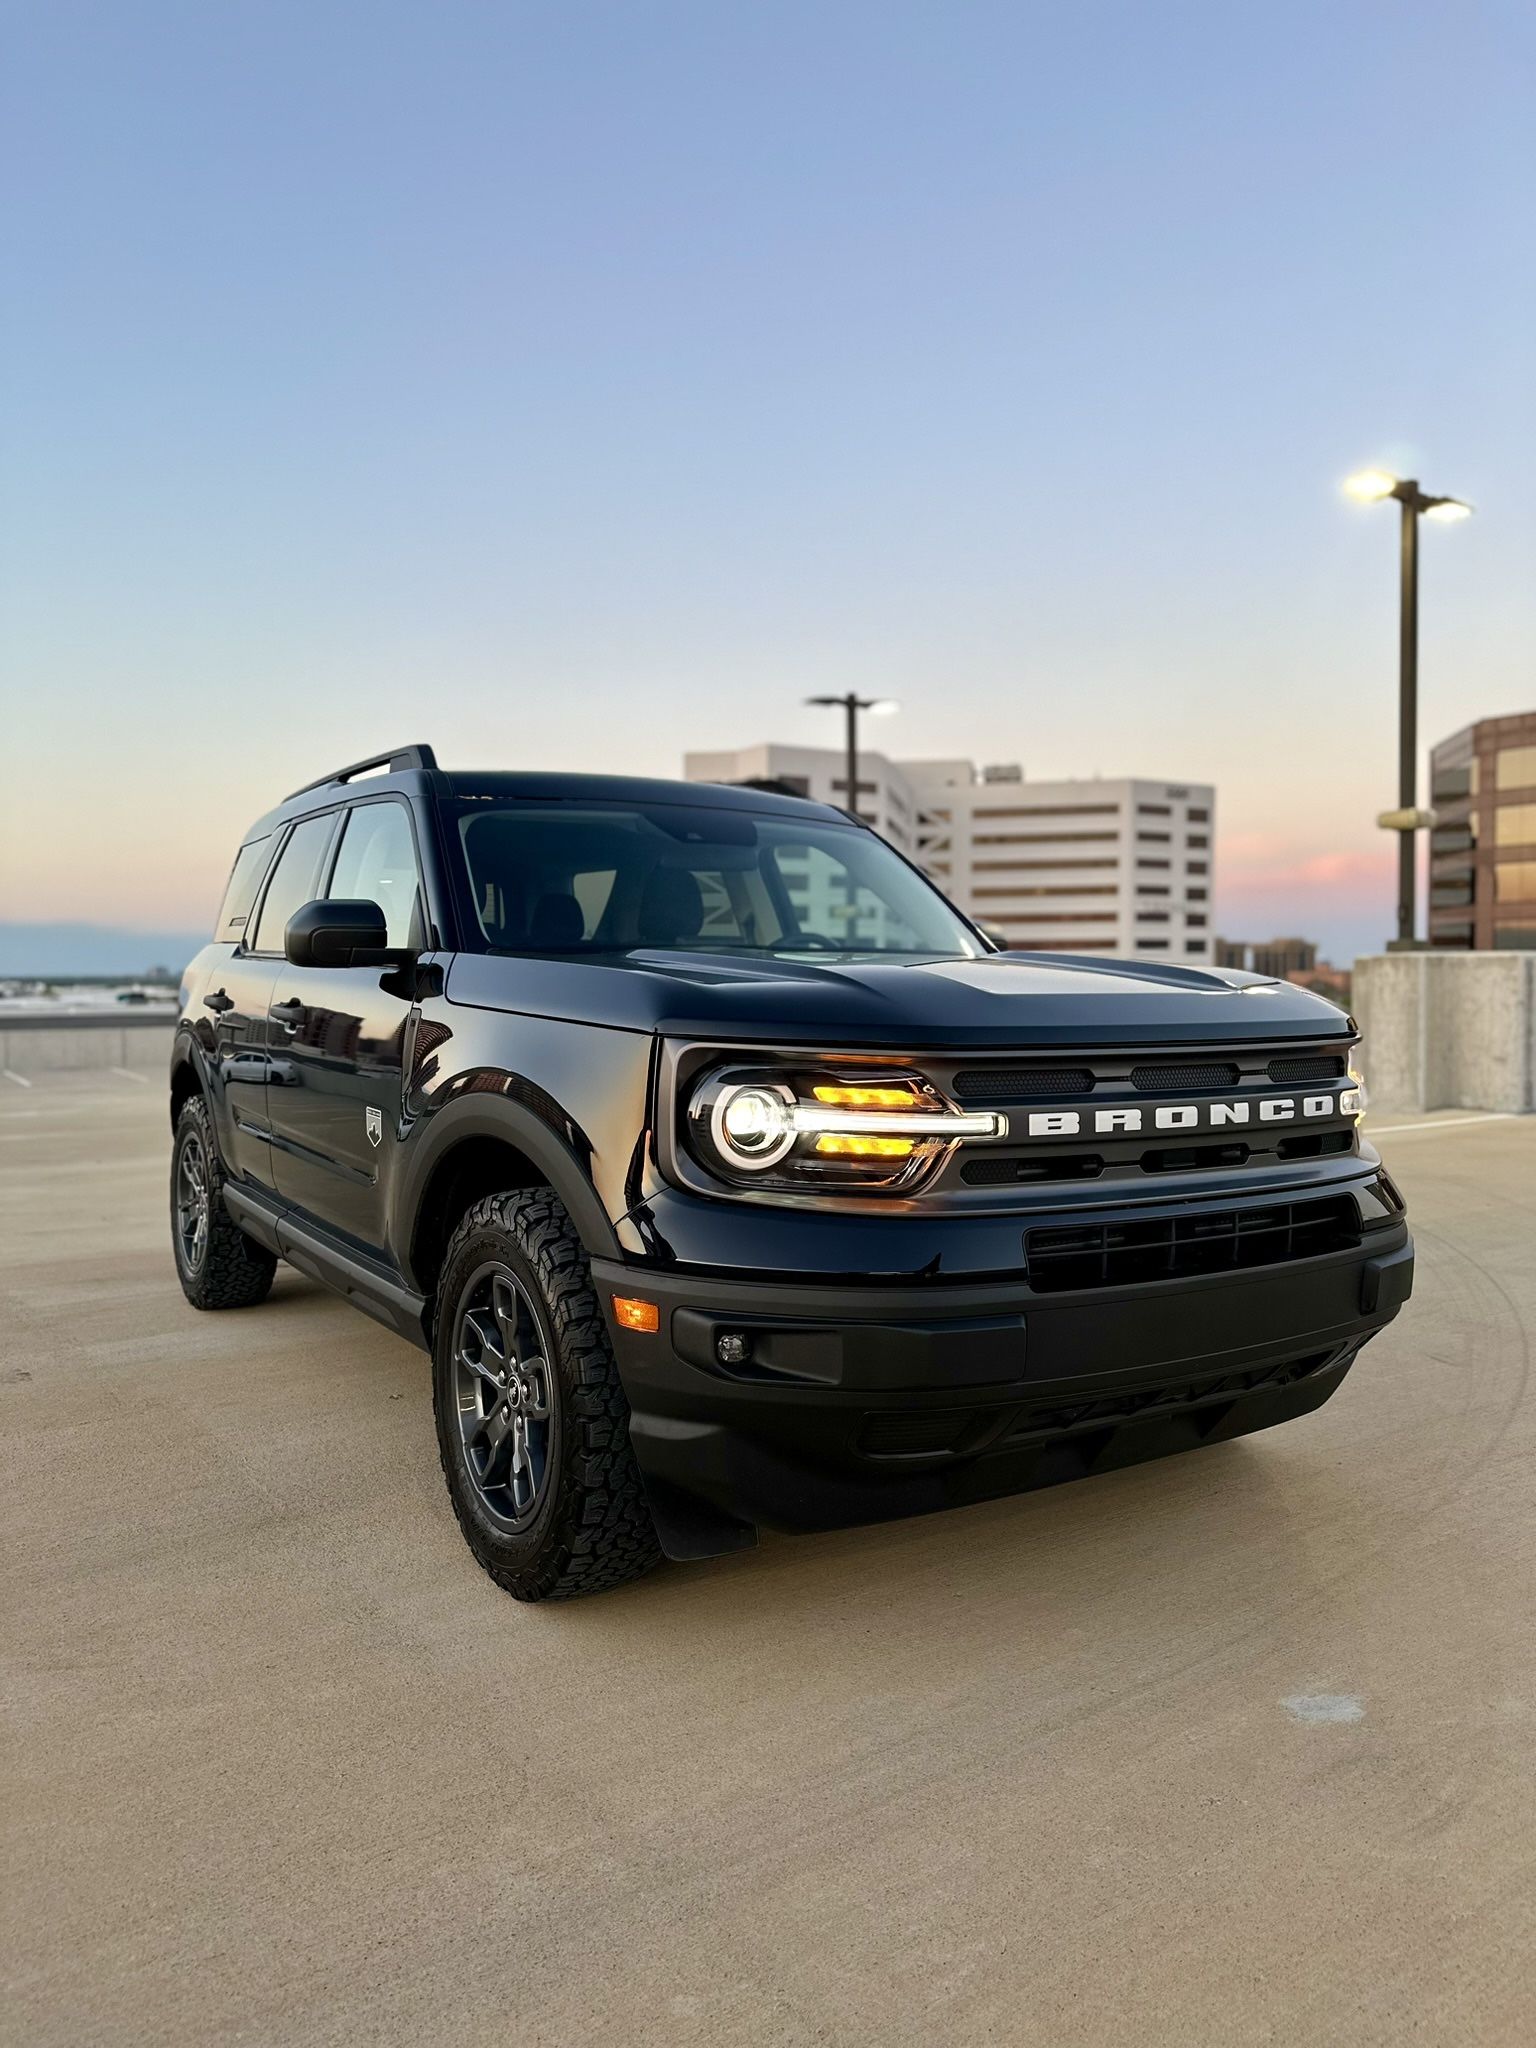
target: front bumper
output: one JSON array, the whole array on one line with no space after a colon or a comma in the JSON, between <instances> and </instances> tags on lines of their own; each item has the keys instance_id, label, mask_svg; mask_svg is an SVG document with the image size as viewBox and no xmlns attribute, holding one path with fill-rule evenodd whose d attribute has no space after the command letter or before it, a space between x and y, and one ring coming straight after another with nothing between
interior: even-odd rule
<instances>
[{"instance_id":1,"label":"front bumper","mask_svg":"<svg viewBox=\"0 0 1536 2048\"><path fill-rule=\"evenodd\" d=\"M908 1515L1023 1491L1244 1434L1317 1408L1339 1386L1363 1343L1395 1315L1411 1291L1414 1252L1401 1220L1348 1248L1260 1268L1041 1295L1014 1274L959 1285L919 1281L879 1284L692 1273L633 1262L594 1261L593 1271L632 1412L632 1437L668 1554L700 1557L752 1541L756 1525L805 1531ZM659 1307L659 1331L645 1335L616 1326L612 1296L642 1296ZM715 1344L726 1333L747 1338L749 1360L722 1367Z\"/></svg>"}]
</instances>

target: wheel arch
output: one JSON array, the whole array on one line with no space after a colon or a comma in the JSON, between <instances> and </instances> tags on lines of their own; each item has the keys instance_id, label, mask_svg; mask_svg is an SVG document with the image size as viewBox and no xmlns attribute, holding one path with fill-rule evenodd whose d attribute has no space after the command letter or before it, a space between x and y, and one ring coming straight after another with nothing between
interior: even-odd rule
<instances>
[{"instance_id":1,"label":"wheel arch","mask_svg":"<svg viewBox=\"0 0 1536 2048\"><path fill-rule=\"evenodd\" d=\"M173 1132L186 1102L196 1094L207 1094L204 1077L193 1043L189 1037L178 1037L172 1056L169 1092L169 1111Z\"/></svg>"},{"instance_id":2,"label":"wheel arch","mask_svg":"<svg viewBox=\"0 0 1536 2048\"><path fill-rule=\"evenodd\" d=\"M548 1185L565 1207L590 1257L619 1257L617 1238L577 1146L523 1104L484 1095L448 1106L435 1114L406 1170L397 1200L397 1231L404 1270L411 1285L428 1298L434 1295L448 1241L465 1211L484 1196L509 1189ZM580 1132L570 1127L576 1140L584 1145Z\"/></svg>"}]
</instances>

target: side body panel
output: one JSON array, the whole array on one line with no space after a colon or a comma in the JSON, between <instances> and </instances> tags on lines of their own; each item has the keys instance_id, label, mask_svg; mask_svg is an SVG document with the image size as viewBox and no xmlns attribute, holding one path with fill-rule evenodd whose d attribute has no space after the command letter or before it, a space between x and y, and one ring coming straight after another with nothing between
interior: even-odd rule
<instances>
[{"instance_id":1,"label":"side body panel","mask_svg":"<svg viewBox=\"0 0 1536 2048\"><path fill-rule=\"evenodd\" d=\"M362 1247L383 1251L386 1237L384 1153L401 1139L405 1048L414 1031L415 1007L377 968L298 968L282 966L274 995L273 1051L268 1080L267 1112L272 1132L273 1180L282 1200Z\"/></svg>"},{"instance_id":2,"label":"side body panel","mask_svg":"<svg viewBox=\"0 0 1536 2048\"><path fill-rule=\"evenodd\" d=\"M221 1155L228 1170L237 1178L268 1190L273 1184L266 1107L266 1085L270 1027L269 1007L277 973L276 961L246 956L230 943L213 943L204 948L184 970L181 993L181 1011L173 1060L191 1057L212 1112Z\"/></svg>"},{"instance_id":3,"label":"side body panel","mask_svg":"<svg viewBox=\"0 0 1536 2048\"><path fill-rule=\"evenodd\" d=\"M423 999L413 1038L399 1143L381 1148L389 1257L410 1284L418 1284L413 1248L424 1193L455 1147L491 1138L516 1147L557 1191L593 1255L621 1255L616 1223L639 1198L640 1179L649 1140L649 1103L653 1041L649 1034L457 1005L442 995Z\"/></svg>"}]
</instances>

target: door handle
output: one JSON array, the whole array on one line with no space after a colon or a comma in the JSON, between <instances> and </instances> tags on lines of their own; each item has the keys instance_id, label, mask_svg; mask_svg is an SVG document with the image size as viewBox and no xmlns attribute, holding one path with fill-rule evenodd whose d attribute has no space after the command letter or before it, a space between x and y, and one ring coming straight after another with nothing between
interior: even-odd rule
<instances>
[{"instance_id":1,"label":"door handle","mask_svg":"<svg viewBox=\"0 0 1536 2048\"><path fill-rule=\"evenodd\" d=\"M234 1002L223 990L219 989L203 997L203 1005L217 1014L222 1014L234 1008Z\"/></svg>"},{"instance_id":2,"label":"door handle","mask_svg":"<svg viewBox=\"0 0 1536 2048\"><path fill-rule=\"evenodd\" d=\"M270 1020L280 1023L290 1033L296 1032L304 1014L305 1006L300 999L293 998L269 1005L268 1015Z\"/></svg>"}]
</instances>

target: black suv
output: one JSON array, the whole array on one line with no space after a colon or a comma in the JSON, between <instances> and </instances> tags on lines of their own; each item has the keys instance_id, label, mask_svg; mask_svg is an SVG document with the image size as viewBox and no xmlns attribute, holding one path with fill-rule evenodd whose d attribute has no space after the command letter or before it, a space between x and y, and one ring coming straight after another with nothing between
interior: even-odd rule
<instances>
[{"instance_id":1,"label":"black suv","mask_svg":"<svg viewBox=\"0 0 1536 2048\"><path fill-rule=\"evenodd\" d=\"M214 938L185 972L171 1076L173 1241L183 1290L202 1309L260 1302L281 1257L431 1353L439 1449L455 1512L480 1563L519 1599L569 1595L618 1583L666 1556L693 1559L751 1544L757 1528L816 1529L977 1501L1232 1437L1317 1408L1409 1295L1413 1258L1400 1197L1360 1133L1352 1021L1313 994L1247 974L998 950L885 841L846 814L783 791L572 775L444 772L416 746L302 788L249 830L236 860Z\"/></svg>"}]
</instances>

